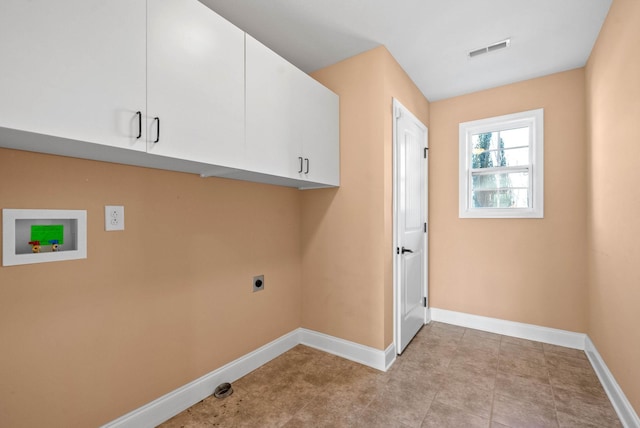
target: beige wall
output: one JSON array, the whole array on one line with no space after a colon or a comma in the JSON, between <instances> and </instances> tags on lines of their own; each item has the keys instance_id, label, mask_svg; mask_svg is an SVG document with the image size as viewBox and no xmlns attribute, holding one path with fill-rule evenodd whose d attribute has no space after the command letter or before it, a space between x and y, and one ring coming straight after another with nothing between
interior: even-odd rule
<instances>
[{"instance_id":1,"label":"beige wall","mask_svg":"<svg viewBox=\"0 0 640 428\"><path fill-rule=\"evenodd\" d=\"M585 333L587 324L586 233L586 166L584 69L570 71L432 103L430 137L430 302L432 307ZM458 124L463 122L544 107L545 219L458 219Z\"/></svg>"},{"instance_id":2,"label":"beige wall","mask_svg":"<svg viewBox=\"0 0 640 428\"><path fill-rule=\"evenodd\" d=\"M82 260L0 268L0 427L45 427L98 426L139 407L301 326L300 192L293 189L213 178L205 180L193 175L0 149L0 208L86 209L88 213L88 259ZM107 203L125 205L126 228L125 232L104 232L104 207ZM266 290L252 294L251 276L264 273Z\"/></svg>"},{"instance_id":3,"label":"beige wall","mask_svg":"<svg viewBox=\"0 0 640 428\"><path fill-rule=\"evenodd\" d=\"M340 189L318 190L304 193L302 198L303 274L303 327L318 331L379 349L384 349L392 343L393 335L391 213L391 153L392 97L396 97L426 123L428 118L428 102L383 46L315 72L313 76L340 96L341 184Z\"/></svg>"},{"instance_id":4,"label":"beige wall","mask_svg":"<svg viewBox=\"0 0 640 428\"><path fill-rule=\"evenodd\" d=\"M640 414L640 329L636 326L640 315L640 272L638 265L640 258L640 144L638 136L640 117L640 2L633 0L614 0L608 16L587 66L586 79L587 86L590 147L589 156L589 229L590 235L588 265L590 282L589 293L589 335L636 411Z\"/></svg>"}]
</instances>

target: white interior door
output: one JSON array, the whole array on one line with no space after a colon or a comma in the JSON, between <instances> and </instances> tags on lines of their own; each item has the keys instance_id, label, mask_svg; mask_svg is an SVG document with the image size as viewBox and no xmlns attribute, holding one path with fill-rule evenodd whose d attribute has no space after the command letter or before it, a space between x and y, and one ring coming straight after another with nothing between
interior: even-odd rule
<instances>
[{"instance_id":1,"label":"white interior door","mask_svg":"<svg viewBox=\"0 0 640 428\"><path fill-rule=\"evenodd\" d=\"M425 322L426 317L427 275L427 231L426 203L427 191L426 174L427 128L394 98L394 151L395 155L394 170L394 213L396 254L395 259L396 339L397 354L401 353Z\"/></svg>"}]
</instances>

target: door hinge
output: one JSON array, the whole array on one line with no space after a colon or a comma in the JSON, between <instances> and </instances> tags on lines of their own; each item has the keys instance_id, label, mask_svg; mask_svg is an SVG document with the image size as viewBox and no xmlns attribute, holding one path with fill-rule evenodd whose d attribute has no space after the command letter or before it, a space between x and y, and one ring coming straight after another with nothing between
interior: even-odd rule
<instances>
[{"instance_id":1,"label":"door hinge","mask_svg":"<svg viewBox=\"0 0 640 428\"><path fill-rule=\"evenodd\" d=\"M402 116L402 112L401 109L397 108L394 108L394 114L396 119L400 118Z\"/></svg>"},{"instance_id":2,"label":"door hinge","mask_svg":"<svg viewBox=\"0 0 640 428\"><path fill-rule=\"evenodd\" d=\"M428 149L426 146L424 149L424 156L425 160L427 157Z\"/></svg>"},{"instance_id":3,"label":"door hinge","mask_svg":"<svg viewBox=\"0 0 640 428\"><path fill-rule=\"evenodd\" d=\"M400 249L401 248L397 247L396 252L396 254L400 254Z\"/></svg>"},{"instance_id":4,"label":"door hinge","mask_svg":"<svg viewBox=\"0 0 640 428\"><path fill-rule=\"evenodd\" d=\"M426 309L427 305L427 297L423 297L423 305Z\"/></svg>"},{"instance_id":5,"label":"door hinge","mask_svg":"<svg viewBox=\"0 0 640 428\"><path fill-rule=\"evenodd\" d=\"M424 233L427 233L427 224L425 221L424 226Z\"/></svg>"}]
</instances>

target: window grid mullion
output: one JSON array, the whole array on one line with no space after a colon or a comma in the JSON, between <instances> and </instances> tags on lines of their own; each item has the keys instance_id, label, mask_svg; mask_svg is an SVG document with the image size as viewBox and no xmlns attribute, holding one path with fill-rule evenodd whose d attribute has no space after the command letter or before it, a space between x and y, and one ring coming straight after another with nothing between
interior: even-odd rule
<instances>
[{"instance_id":1,"label":"window grid mullion","mask_svg":"<svg viewBox=\"0 0 640 428\"><path fill-rule=\"evenodd\" d=\"M528 145L523 145L521 146L509 147L501 149L488 149L483 151L482 153L489 152L496 152L502 150L504 151L509 150L521 149L531 147Z\"/></svg>"},{"instance_id":2,"label":"window grid mullion","mask_svg":"<svg viewBox=\"0 0 640 428\"><path fill-rule=\"evenodd\" d=\"M519 172L531 172L531 164L527 165L509 166L502 167L480 168L470 168L471 174L480 175L489 175L498 173Z\"/></svg>"}]
</instances>

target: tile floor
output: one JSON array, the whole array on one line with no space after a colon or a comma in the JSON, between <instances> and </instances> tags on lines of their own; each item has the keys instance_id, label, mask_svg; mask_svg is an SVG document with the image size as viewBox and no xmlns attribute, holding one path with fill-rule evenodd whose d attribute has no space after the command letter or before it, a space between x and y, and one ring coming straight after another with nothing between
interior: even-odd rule
<instances>
[{"instance_id":1,"label":"tile floor","mask_svg":"<svg viewBox=\"0 0 640 428\"><path fill-rule=\"evenodd\" d=\"M234 394L224 399L207 398L161 425L166 428L195 427L409 427L600 427L622 427L584 352L440 323L432 323L424 327L387 373L382 372L302 345L296 347L234 383Z\"/></svg>"}]
</instances>

